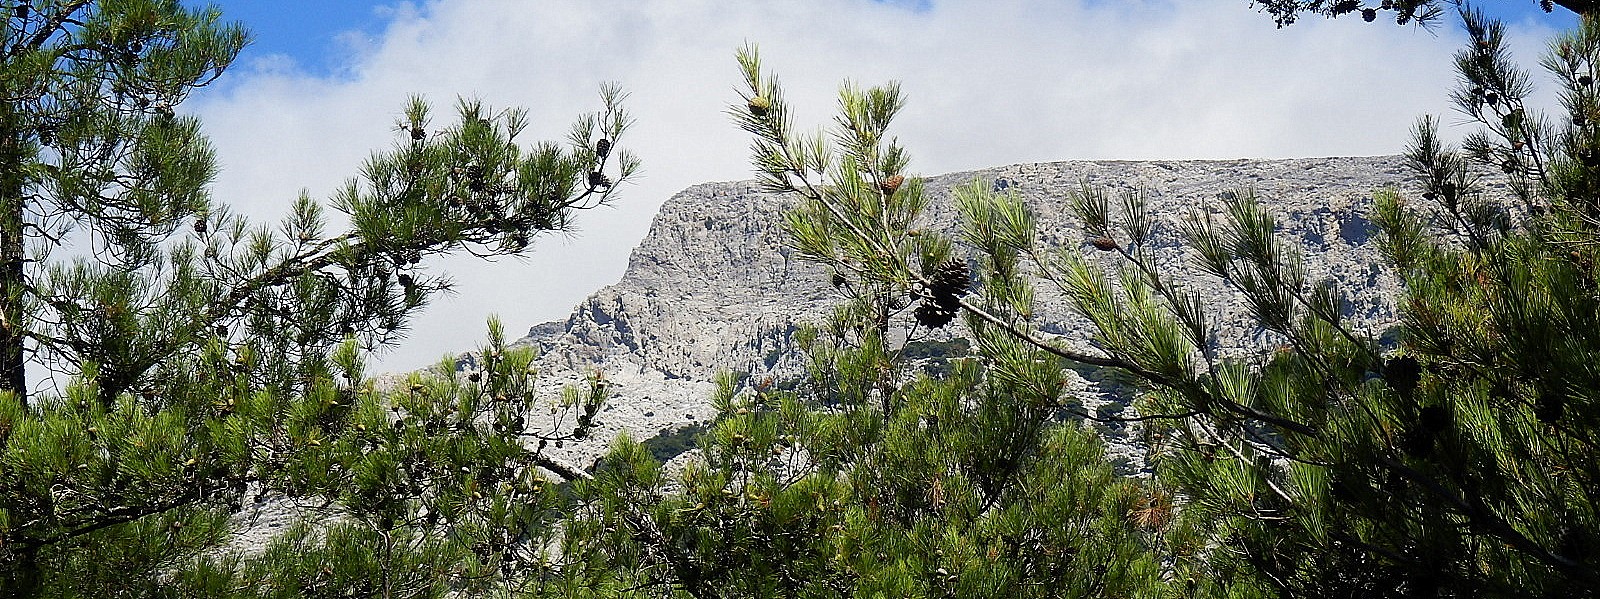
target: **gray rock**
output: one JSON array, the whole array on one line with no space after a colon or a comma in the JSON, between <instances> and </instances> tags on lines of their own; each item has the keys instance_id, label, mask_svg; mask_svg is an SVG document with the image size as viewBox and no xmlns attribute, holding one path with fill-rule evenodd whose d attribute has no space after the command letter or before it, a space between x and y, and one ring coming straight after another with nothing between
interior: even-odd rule
<instances>
[{"instance_id":1,"label":"gray rock","mask_svg":"<svg viewBox=\"0 0 1600 599\"><path fill-rule=\"evenodd\" d=\"M821 266L801 261L785 243L781 215L795 204L793 198L761 192L754 181L700 184L682 191L663 205L646 237L634 251L622 280L591 295L561 326L539 325L521 343L539 347L544 375L553 381L577 381L588 371L602 370L620 393L600 419L599 438L626 432L639 440L714 415L708 403L714 376L722 369L788 377L799 372L791 338L801 323L817 320L838 297ZM1038 215L1040 243L1072 249L1089 247L1068 208L1069 194L1083 183L1114 189L1147 189L1160 268L1207 299L1214 311L1218 347L1226 353L1251 353L1271 342L1253 324L1241 297L1187 265L1177 225L1190 210L1218 212L1226 195L1251 188L1278 217L1280 235L1298 242L1313 280L1331 280L1346 294L1346 315L1360 328L1375 331L1390 323L1395 282L1382 266L1367 213L1375 190L1393 186L1414 196L1420 191L1399 156L1213 161L1084 161L1018 165L931 177L925 182L932 200L922 227L948 230L954 223L952 188L975 180L1023 197ZM1088 348L1087 323L1071 313L1059 292L1040 282L1036 325L1080 348ZM1117 411L1122 400L1087 381L1081 387L1086 409ZM1123 426L1103 427L1117 454L1135 454ZM566 452L566 458L586 464L604 450L596 443L585 443Z\"/></svg>"}]
</instances>

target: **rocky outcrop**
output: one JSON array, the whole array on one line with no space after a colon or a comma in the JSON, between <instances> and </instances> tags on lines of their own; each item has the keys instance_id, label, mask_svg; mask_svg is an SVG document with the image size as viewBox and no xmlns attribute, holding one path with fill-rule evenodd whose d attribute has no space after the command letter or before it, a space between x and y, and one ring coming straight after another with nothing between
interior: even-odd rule
<instances>
[{"instance_id":1,"label":"rocky outcrop","mask_svg":"<svg viewBox=\"0 0 1600 599\"><path fill-rule=\"evenodd\" d=\"M800 323L817 318L837 298L822 267L798 260L786 245L781 220L794 199L760 191L755 182L705 183L682 191L663 205L646 238L634 251L623 279L586 299L565 322L536 325L521 342L539 347L546 375L555 380L577 380L585 371L601 370L620 392L599 419L603 437L625 430L639 439L708 418L711 380L721 370L794 372L789 340ZM1377 329L1390 320L1394 283L1378 259L1372 225L1366 219L1374 191L1388 186L1417 192L1401 157L1380 157L1213 161L1107 161L1030 164L935 176L925 182L932 199L924 227L945 229L954 225L952 188L975 180L1020 195L1036 211L1041 243L1072 249L1088 246L1067 208L1069 194L1083 184L1120 189L1146 189L1155 226L1155 242L1162 268L1207 297L1217 316L1218 344L1226 351L1251 351L1262 343L1241 298L1187 266L1177 224L1191 211L1217 211L1227 194L1251 188L1279 218L1279 234L1300 244L1313 280L1332 280L1346 293L1346 313L1361 326ZM1087 342L1086 329L1051 288L1039 285L1038 325L1078 345ZM1085 402L1094 410L1112 398L1096 397L1097 386L1087 385ZM573 451L569 458L584 461L600 448Z\"/></svg>"}]
</instances>

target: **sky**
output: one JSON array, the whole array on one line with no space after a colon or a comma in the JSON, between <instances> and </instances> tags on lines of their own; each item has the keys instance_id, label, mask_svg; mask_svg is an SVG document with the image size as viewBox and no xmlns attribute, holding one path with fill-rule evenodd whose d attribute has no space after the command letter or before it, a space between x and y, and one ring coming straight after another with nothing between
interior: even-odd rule
<instances>
[{"instance_id":1,"label":"sky","mask_svg":"<svg viewBox=\"0 0 1600 599\"><path fill-rule=\"evenodd\" d=\"M1353 19L1308 19L1281 30L1244 0L438 0L407 2L356 0L226 0L213 3L254 32L254 42L220 81L179 107L202 118L222 168L212 195L255 219L277 221L302 189L323 200L358 171L365 157L396 142L395 122L407 97L419 93L446 111L458 97L478 98L495 107L524 107L533 119L525 140L561 139L575 116L595 109L601 82L622 83L637 125L621 142L644 159L643 175L608 207L579 214L576 235L541 238L524 259L449 258L426 265L457 280L457 294L438 299L412 323L409 339L377 356L382 370L412 370L481 343L487 315L498 314L513 334L538 323L565 318L585 296L618 279L660 204L695 182L749 179L748 139L722 111L737 99L734 51L746 42L759 44L768 69L780 76L805 130L828 123L839 83L900 81L910 100L893 129L912 155L911 172L933 174L1019 163L1079 159L1223 159L1395 154L1403 150L1412 123L1427 113L1458 123L1449 106L1450 58L1465 37L1450 23L1430 31ZM1571 14L1544 15L1534 0L1501 0L1484 4L1510 23L1514 48L1531 68L1551 34L1574 24Z\"/></svg>"}]
</instances>

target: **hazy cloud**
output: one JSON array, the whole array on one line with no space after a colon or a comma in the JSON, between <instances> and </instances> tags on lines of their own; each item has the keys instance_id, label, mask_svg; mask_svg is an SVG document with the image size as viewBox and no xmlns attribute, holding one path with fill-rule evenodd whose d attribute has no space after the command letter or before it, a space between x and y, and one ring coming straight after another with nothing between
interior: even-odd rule
<instances>
[{"instance_id":1,"label":"hazy cloud","mask_svg":"<svg viewBox=\"0 0 1600 599\"><path fill-rule=\"evenodd\" d=\"M723 115L738 80L732 52L746 41L759 43L770 69L781 75L803 123L826 123L839 82L901 80L911 100L896 129L913 153L913 170L928 174L1014 163L1071 159L1235 158L1389 154L1399 152L1417 115L1447 113L1450 57L1461 41L1449 27L1435 33L1359 22L1308 20L1283 31L1239 0L1173 1L1000 0L880 3L862 0L740 2L705 0L443 0L393 8L389 25L379 36L344 36L350 67L337 78L307 77L281 59L236 68L227 87L187 106L203 117L225 164L216 196L258 218L277 218L302 186L321 198L356 171L369 152L393 144L395 120L407 95L421 92L446 110L458 95L478 97L495 106L525 106L535 119L528 140L562 137L573 116L595 108L598 83L618 80L629 90L637 125L625 143L645 159L644 177L612 208L582 214L577 238L543 238L529 259L485 263L461 258L435 266L456 275L460 294L440 299L415 323L409 342L385 354L384 369L409 369L430 362L444 352L472 349L482 337L484 316L499 313L514 334L537 322L561 318L588 293L617 279L660 202L694 182L748 178L747 138ZM1532 25L1518 29L1518 47L1535 54L1546 32Z\"/></svg>"}]
</instances>

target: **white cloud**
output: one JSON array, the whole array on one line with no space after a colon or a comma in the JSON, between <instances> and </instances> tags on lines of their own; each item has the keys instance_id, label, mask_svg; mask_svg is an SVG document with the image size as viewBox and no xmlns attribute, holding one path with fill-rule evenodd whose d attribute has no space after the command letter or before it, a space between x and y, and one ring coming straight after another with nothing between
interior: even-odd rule
<instances>
[{"instance_id":1,"label":"white cloud","mask_svg":"<svg viewBox=\"0 0 1600 599\"><path fill-rule=\"evenodd\" d=\"M535 119L529 140L561 137L573 116L595 108L598 83L617 80L629 88L637 126L625 143L645 158L645 177L612 208L579 215L582 231L575 239L545 238L526 261L449 260L439 266L458 279L460 295L440 299L415 322L410 340L385 355L384 369L410 369L477 344L486 314L499 313L512 331L563 316L588 293L617 279L660 203L690 183L747 178L746 138L723 114L738 80L732 52L746 41L759 42L770 69L781 75L804 123L825 123L839 82L901 80L911 100L896 128L914 155L913 169L927 174L1021 162L1073 159L1225 158L1387 154L1401 151L1411 124L1420 114L1445 112L1451 54L1461 41L1449 27L1431 33L1346 19L1333 22L1309 19L1282 31L1242 0L1093 2L1082 0L938 1L920 10L862 0L765 1L684 0L440 0L394 8L390 25L377 37L347 36L350 66L338 79L315 79L272 61L231 73L232 84L187 106L203 117L225 164L216 196L258 218L278 217L302 186L321 198L355 172L369 152L392 144L394 119L408 94L423 93L445 109L458 95L477 96L496 106L524 106ZM1547 33L1528 23L1516 29L1520 40L1540 40ZM1538 48L1543 42L1518 41L1519 48Z\"/></svg>"}]
</instances>

